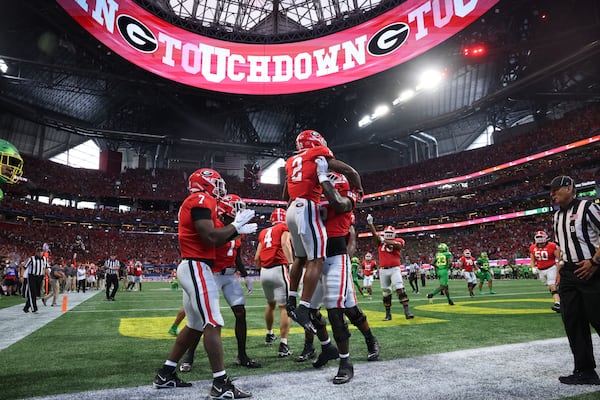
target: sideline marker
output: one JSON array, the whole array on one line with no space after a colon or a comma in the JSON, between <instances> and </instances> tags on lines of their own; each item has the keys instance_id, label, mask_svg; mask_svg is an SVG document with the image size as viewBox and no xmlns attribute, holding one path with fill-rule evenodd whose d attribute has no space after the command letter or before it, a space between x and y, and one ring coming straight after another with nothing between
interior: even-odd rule
<instances>
[{"instance_id":1,"label":"sideline marker","mask_svg":"<svg viewBox=\"0 0 600 400\"><path fill-rule=\"evenodd\" d=\"M63 294L62 304L62 308L61 310L63 313L67 311L68 303L68 296L64 295Z\"/></svg>"}]
</instances>

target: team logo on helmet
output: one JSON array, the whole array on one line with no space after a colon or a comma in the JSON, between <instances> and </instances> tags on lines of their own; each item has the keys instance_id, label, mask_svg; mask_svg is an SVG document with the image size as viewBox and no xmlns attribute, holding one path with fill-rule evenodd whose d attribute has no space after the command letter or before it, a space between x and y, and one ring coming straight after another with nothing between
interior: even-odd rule
<instances>
[{"instance_id":1,"label":"team logo on helmet","mask_svg":"<svg viewBox=\"0 0 600 400\"><path fill-rule=\"evenodd\" d=\"M188 179L188 188L190 192L194 192L203 191L208 193L218 199L223 198L227 194L225 182L217 171L207 168L203 168L192 173Z\"/></svg>"},{"instance_id":2,"label":"team logo on helmet","mask_svg":"<svg viewBox=\"0 0 600 400\"><path fill-rule=\"evenodd\" d=\"M285 210L281 208L277 208L272 211L270 218L270 221L273 225L278 223L285 222L286 218L286 210Z\"/></svg>"},{"instance_id":3,"label":"team logo on helmet","mask_svg":"<svg viewBox=\"0 0 600 400\"><path fill-rule=\"evenodd\" d=\"M296 139L296 147L297 151L301 151L306 150L310 148L321 146L327 146L327 143L323 136L318 132L313 130L305 130L298 135Z\"/></svg>"},{"instance_id":4,"label":"team logo on helmet","mask_svg":"<svg viewBox=\"0 0 600 400\"><path fill-rule=\"evenodd\" d=\"M544 231L537 231L535 234L534 239L536 244L545 244L547 241L548 243L549 238L546 232Z\"/></svg>"}]
</instances>

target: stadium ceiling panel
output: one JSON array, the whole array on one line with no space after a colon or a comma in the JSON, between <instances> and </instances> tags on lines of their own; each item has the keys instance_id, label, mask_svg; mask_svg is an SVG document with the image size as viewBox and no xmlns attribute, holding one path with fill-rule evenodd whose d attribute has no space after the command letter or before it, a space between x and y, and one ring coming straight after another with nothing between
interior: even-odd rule
<instances>
[{"instance_id":1,"label":"stadium ceiling panel","mask_svg":"<svg viewBox=\"0 0 600 400\"><path fill-rule=\"evenodd\" d=\"M322 131L335 152L359 167L366 154L375 154L383 146L395 150L404 165L417 159L410 151L425 138L414 134L421 131L435 139L439 155L463 150L489 124L505 129L520 121L549 117L589 102L600 102L600 46L597 33L600 29L600 5L593 2L550 0L502 0L475 23L442 44L409 62L367 78L327 89L291 95L259 96L225 94L189 87L158 77L129 63L87 33L52 0L9 1L0 12L0 127L4 132L22 124L7 119L7 115L46 126L51 131L73 136L68 142L75 145L92 138L103 148L125 146L149 152L158 146L169 150L174 158L194 148L202 159L223 151L272 157L290 154L297 131L308 128ZM191 0L135 0L138 4L171 24L211 38L242 43L287 43L321 37L358 25L403 3L405 1L319 0L304 1L232 0L203 1ZM410 100L391 106L402 91L415 86L419 73L432 66L440 70L444 78L435 89L423 90ZM23 138L45 142L41 154L35 145L21 146L48 158L65 149L56 142L63 137L27 130ZM383 103L390 106L389 114L361 128L357 123ZM485 44L486 53L477 57L465 55L465 50Z\"/></svg>"}]
</instances>

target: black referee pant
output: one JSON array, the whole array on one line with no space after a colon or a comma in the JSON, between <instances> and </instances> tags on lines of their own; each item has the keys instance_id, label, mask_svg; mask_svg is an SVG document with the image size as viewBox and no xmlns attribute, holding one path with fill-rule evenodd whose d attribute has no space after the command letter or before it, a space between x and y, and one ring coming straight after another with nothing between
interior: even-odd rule
<instances>
[{"instance_id":1,"label":"black referee pant","mask_svg":"<svg viewBox=\"0 0 600 400\"><path fill-rule=\"evenodd\" d=\"M107 274L106 277L106 298L109 299L114 299L114 297L119 287L118 278L117 274ZM112 292L110 291L111 287L112 285L113 287Z\"/></svg>"},{"instance_id":2,"label":"black referee pant","mask_svg":"<svg viewBox=\"0 0 600 400\"><path fill-rule=\"evenodd\" d=\"M24 307L23 311L28 312L32 307L33 312L38 312L37 299L40 295L43 278L43 276L39 275L29 275L26 281L25 289L25 293L26 303Z\"/></svg>"},{"instance_id":3,"label":"black referee pant","mask_svg":"<svg viewBox=\"0 0 600 400\"><path fill-rule=\"evenodd\" d=\"M575 371L589 371L595 369L596 365L594 357L590 326L590 323L600 336L600 274L596 274L589 280L579 279L574 272L579 267L575 264L566 262L560 271L560 278L559 291L561 302L561 313L565 329L574 358Z\"/></svg>"}]
</instances>

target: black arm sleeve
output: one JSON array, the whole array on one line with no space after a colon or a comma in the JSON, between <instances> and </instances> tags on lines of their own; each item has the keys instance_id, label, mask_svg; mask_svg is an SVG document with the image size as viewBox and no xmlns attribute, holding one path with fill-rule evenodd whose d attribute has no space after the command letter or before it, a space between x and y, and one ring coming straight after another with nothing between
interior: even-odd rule
<instances>
[{"instance_id":1,"label":"black arm sleeve","mask_svg":"<svg viewBox=\"0 0 600 400\"><path fill-rule=\"evenodd\" d=\"M207 219L211 220L211 215L210 210L206 208L195 207L191 209L191 214L193 222L194 221Z\"/></svg>"}]
</instances>

